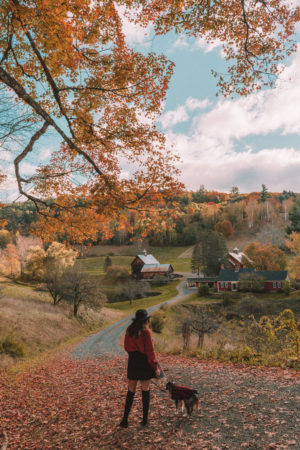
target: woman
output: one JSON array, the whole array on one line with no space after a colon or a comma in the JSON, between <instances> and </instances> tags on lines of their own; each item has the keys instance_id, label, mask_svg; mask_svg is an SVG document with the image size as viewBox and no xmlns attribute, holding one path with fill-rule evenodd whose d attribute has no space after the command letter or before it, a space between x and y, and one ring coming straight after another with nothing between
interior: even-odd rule
<instances>
[{"instance_id":1,"label":"woman","mask_svg":"<svg viewBox=\"0 0 300 450\"><path fill-rule=\"evenodd\" d=\"M128 417L130 412L134 397L138 380L140 380L142 391L143 417L141 424L146 427L148 420L148 414L150 402L150 394L149 387L151 378L159 377L160 373L153 344L151 332L149 328L150 322L150 317L145 309L141 309L136 311L132 324L127 328L125 337L124 348L129 353L127 373L128 381L128 389L123 418L120 424L121 427L128 428Z\"/></svg>"}]
</instances>

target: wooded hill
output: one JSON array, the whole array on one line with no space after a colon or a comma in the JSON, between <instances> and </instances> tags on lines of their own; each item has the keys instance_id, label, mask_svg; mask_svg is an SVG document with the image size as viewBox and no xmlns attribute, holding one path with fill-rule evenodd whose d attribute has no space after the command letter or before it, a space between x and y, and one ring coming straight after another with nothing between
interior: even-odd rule
<instances>
[{"instance_id":1,"label":"wooded hill","mask_svg":"<svg viewBox=\"0 0 300 450\"><path fill-rule=\"evenodd\" d=\"M244 194L239 193L238 187L233 187L230 193L206 190L203 185L197 192L186 191L165 201L165 205L159 206L164 219L149 229L146 237L144 223L139 221L138 213L134 211L125 211L121 222L112 219L108 225L110 232L110 239L99 231L97 239L88 239L83 243L91 245L102 243L118 245L131 244L137 240L148 238L149 244L154 246L193 245L198 241L199 235L203 230L214 230L222 233L227 240L241 234L245 236L255 236L257 240L274 244L280 247L284 246L284 238L293 231L300 232L300 195L289 191L284 191L280 193L269 193L264 184L261 191ZM42 232L39 228L39 217L32 202L5 204L0 211L0 218L6 225L6 229L14 234L18 231L21 235L38 234L43 238ZM66 242L66 236L60 235L55 238L61 242ZM165 215L166 208L170 214ZM149 221L152 215L149 211Z\"/></svg>"}]
</instances>

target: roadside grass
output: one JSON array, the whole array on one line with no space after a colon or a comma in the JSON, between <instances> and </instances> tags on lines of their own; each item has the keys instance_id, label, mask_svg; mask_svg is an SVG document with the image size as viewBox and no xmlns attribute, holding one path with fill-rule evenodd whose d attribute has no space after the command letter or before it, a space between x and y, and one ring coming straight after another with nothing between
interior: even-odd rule
<instances>
[{"instance_id":1,"label":"roadside grass","mask_svg":"<svg viewBox=\"0 0 300 450\"><path fill-rule=\"evenodd\" d=\"M279 354L278 361L270 348L269 353L264 354L258 358L255 357L255 350L251 355L252 350L245 346L247 341L247 326L243 326L244 319L240 315L240 318L226 319L224 318L234 313L247 315L247 310L241 310L239 305L247 296L249 299L249 293L245 293L239 298L234 299L229 305L224 306L222 297L218 298L214 295L206 297L199 297L196 291L175 305L170 305L165 312L166 315L163 329L161 333L153 333L155 345L158 352L170 354L184 354L191 357L206 359L218 359L221 361L231 361L254 364L289 367L289 358ZM216 316L219 326L217 330L211 335L205 335L203 347L199 348L197 345L197 336L193 335L191 336L189 349L183 349L183 340L180 334L179 320L181 312L179 306L184 305L212 306L212 314ZM296 319L300 320L300 292L293 292L289 297L282 293L270 293L254 294L253 300L262 305L263 309L260 315L276 316L285 309L291 309L294 313ZM220 308L220 316L218 313Z\"/></svg>"},{"instance_id":2,"label":"roadside grass","mask_svg":"<svg viewBox=\"0 0 300 450\"><path fill-rule=\"evenodd\" d=\"M166 285L157 287L153 287L153 291L161 292L162 294L151 297L135 300L132 301L132 304L128 301L107 304L106 306L109 308L120 311L125 312L129 315L134 313L138 309L146 309L159 303L165 302L169 300L178 294L176 287L180 281L172 281Z\"/></svg>"}]
</instances>

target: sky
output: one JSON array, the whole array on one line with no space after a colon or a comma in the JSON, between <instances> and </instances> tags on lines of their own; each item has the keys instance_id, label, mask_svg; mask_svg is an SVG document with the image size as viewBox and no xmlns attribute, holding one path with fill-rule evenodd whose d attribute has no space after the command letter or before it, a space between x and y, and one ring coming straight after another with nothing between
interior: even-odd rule
<instances>
[{"instance_id":1,"label":"sky","mask_svg":"<svg viewBox=\"0 0 300 450\"><path fill-rule=\"evenodd\" d=\"M158 118L157 125L166 135L167 143L181 158L179 165L181 172L181 180L188 190L197 190L203 184L206 189L229 192L233 186L238 186L240 192L260 191L263 183L272 192L280 192L285 189L300 192L300 42L297 52L288 60L285 68L274 88L252 94L247 97L239 97L232 99L216 96L218 90L215 79L211 74L211 70L224 71L225 65L221 48L217 43L207 45L202 39L194 39L172 34L154 37L151 29L146 30L125 20L124 27L127 43L135 49L144 52L152 51L166 54L168 58L175 62L174 74L171 81L162 115ZM15 200L18 196L11 167L7 170L8 180L1 188L0 198L7 201ZM57 144L56 138L47 136L42 142L42 147L39 152L43 161L49 158L51 151ZM22 166L24 175L31 174L37 160L26 161ZM11 153L1 151L1 163L9 163L12 157Z\"/></svg>"}]
</instances>

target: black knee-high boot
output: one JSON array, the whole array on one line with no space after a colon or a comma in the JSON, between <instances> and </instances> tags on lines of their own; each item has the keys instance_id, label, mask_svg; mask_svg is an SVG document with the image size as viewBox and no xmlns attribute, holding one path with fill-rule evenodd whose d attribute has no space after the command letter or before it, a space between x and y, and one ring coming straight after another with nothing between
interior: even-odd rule
<instances>
[{"instance_id":1,"label":"black knee-high boot","mask_svg":"<svg viewBox=\"0 0 300 450\"><path fill-rule=\"evenodd\" d=\"M120 424L121 427L126 428L128 427L128 418L134 398L135 392L128 390L126 398L125 406L124 411L124 415L122 420Z\"/></svg>"},{"instance_id":2,"label":"black knee-high boot","mask_svg":"<svg viewBox=\"0 0 300 450\"><path fill-rule=\"evenodd\" d=\"M142 395L143 411L143 419L141 424L144 426L146 426L148 422L148 414L150 402L150 391L148 390L146 391L142 391Z\"/></svg>"}]
</instances>

